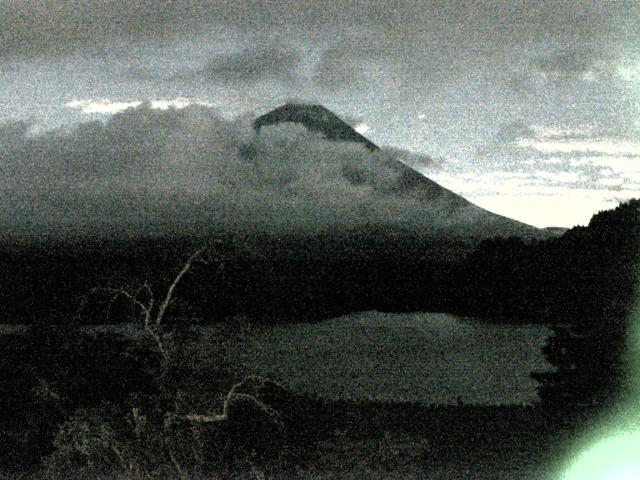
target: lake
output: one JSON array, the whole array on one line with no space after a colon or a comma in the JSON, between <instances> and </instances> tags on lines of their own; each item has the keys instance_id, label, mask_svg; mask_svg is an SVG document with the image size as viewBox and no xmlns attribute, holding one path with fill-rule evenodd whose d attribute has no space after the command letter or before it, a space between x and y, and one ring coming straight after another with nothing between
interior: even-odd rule
<instances>
[{"instance_id":1,"label":"lake","mask_svg":"<svg viewBox=\"0 0 640 480\"><path fill-rule=\"evenodd\" d=\"M395 314L375 312L361 312L312 324L300 324L249 328L241 334L235 333L232 341L216 326L198 327L202 335L197 356L204 362L221 358L213 353L223 339L231 363L241 374L257 374L279 382L298 393L313 394L330 399L369 400L431 404L452 404L461 401L466 404L526 404L537 400L536 384L529 376L530 372L548 370L550 366L543 357L541 350L550 332L547 327L536 325L523 326L491 325L447 314L424 312ZM95 328L115 330L132 337L141 331L127 324ZM23 326L0 325L0 335L25 331Z\"/></svg>"},{"instance_id":2,"label":"lake","mask_svg":"<svg viewBox=\"0 0 640 480\"><path fill-rule=\"evenodd\" d=\"M537 398L535 382L529 378L530 372L551 369L541 351L551 330L538 325L522 326L490 325L442 313L410 313L394 314L375 312L361 312L313 324L299 324L252 329L228 347L232 363L247 373L258 374L280 382L296 392L313 394L332 399L369 400L449 404L461 401L466 404L524 404L533 402ZM210 341L215 345L216 327L204 327Z\"/></svg>"}]
</instances>

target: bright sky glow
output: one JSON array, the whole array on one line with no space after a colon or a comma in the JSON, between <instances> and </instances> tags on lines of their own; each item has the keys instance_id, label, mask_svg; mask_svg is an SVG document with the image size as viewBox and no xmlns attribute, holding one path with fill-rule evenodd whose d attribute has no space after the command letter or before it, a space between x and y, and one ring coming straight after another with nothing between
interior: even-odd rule
<instances>
[{"instance_id":1,"label":"bright sky glow","mask_svg":"<svg viewBox=\"0 0 640 480\"><path fill-rule=\"evenodd\" d=\"M107 114L112 114L120 112L132 107L136 107L142 104L142 101L120 102L113 102L108 100L96 101L87 100L87 101L75 100L66 104L66 106L70 108L77 108L81 109L83 113L90 114L94 113Z\"/></svg>"},{"instance_id":2,"label":"bright sky glow","mask_svg":"<svg viewBox=\"0 0 640 480\"><path fill-rule=\"evenodd\" d=\"M640 82L640 61L635 63L630 63L624 64L618 68L618 73L619 77L625 81L630 82Z\"/></svg>"},{"instance_id":3,"label":"bright sky glow","mask_svg":"<svg viewBox=\"0 0 640 480\"><path fill-rule=\"evenodd\" d=\"M79 109L86 114L113 114L124 111L129 108L134 108L140 106L143 102L140 100L136 100L125 102L103 99L101 100L74 100L64 105L69 108ZM173 99L155 99L150 101L151 108L163 110L170 108L184 108L190 105L195 104L207 106L214 106L213 103L203 99L198 99L178 97Z\"/></svg>"},{"instance_id":4,"label":"bright sky glow","mask_svg":"<svg viewBox=\"0 0 640 480\"><path fill-rule=\"evenodd\" d=\"M481 196L469 198L475 204L490 211L512 218L519 218L536 227L563 226L587 225L593 214L600 210L604 210L616 207L618 202L595 197L582 197L578 195L559 195L551 196L529 195L503 195Z\"/></svg>"},{"instance_id":5,"label":"bright sky glow","mask_svg":"<svg viewBox=\"0 0 640 480\"><path fill-rule=\"evenodd\" d=\"M361 134L362 134L366 133L369 129L369 126L365 123L358 123L354 128L354 130Z\"/></svg>"},{"instance_id":6,"label":"bright sky glow","mask_svg":"<svg viewBox=\"0 0 640 480\"><path fill-rule=\"evenodd\" d=\"M624 466L619 468L615 468L604 476L604 480L636 480L640 479L640 469L636 466Z\"/></svg>"},{"instance_id":7,"label":"bright sky glow","mask_svg":"<svg viewBox=\"0 0 640 480\"><path fill-rule=\"evenodd\" d=\"M571 227L577 225L587 225L593 214L599 211L614 208L623 200L640 196L640 186L619 175L599 178L594 186L582 186L583 176L577 171L541 171L537 173L496 171L483 174L469 174L454 172L433 173L423 172L428 176L445 187L461 195L481 207L504 216L517 219L538 227L556 226ZM630 168L640 168L640 163L624 157L619 157L621 162L631 162Z\"/></svg>"}]
</instances>

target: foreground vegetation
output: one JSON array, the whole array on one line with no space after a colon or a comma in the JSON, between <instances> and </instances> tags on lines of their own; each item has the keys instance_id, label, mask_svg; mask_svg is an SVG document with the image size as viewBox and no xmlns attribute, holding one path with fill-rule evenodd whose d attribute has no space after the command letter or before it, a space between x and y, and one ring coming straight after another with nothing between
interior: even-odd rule
<instances>
[{"instance_id":1,"label":"foreground vegetation","mask_svg":"<svg viewBox=\"0 0 640 480\"><path fill-rule=\"evenodd\" d=\"M21 334L1 336L2 351L8 353L0 372L4 386L1 401L6 420L1 430L5 470L9 476L29 473L32 478L229 478L232 473L241 478L510 478L518 470L518 478L533 478L555 461L571 434L571 422L537 407L428 406L411 403L330 401L297 395L272 382L257 378L236 379L225 359L223 338L219 339L220 350L210 352L218 361L202 361L202 351L195 331L174 332L168 370L162 371L162 360L149 337L83 330L72 327L41 327Z\"/></svg>"},{"instance_id":2,"label":"foreground vegetation","mask_svg":"<svg viewBox=\"0 0 640 480\"><path fill-rule=\"evenodd\" d=\"M433 407L404 403L329 401L296 395L273 381L257 377L238 377L225 348L234 339L221 334L211 349L202 349L195 324L208 304L212 309L220 300L213 275L225 271L225 256L218 250L196 250L171 276L146 282L141 271L126 272L127 264L105 284L85 288L72 309L67 296L55 297L56 289L29 292L23 286L0 290L3 295L28 292L28 298L3 298L3 303L29 300L34 308L41 294L46 312L21 333L1 336L0 389L2 467L9 479L29 475L36 479L83 478L185 479L190 478L497 478L543 478L567 452L563 448L595 413L619 399L625 377L624 348L633 293L638 277L638 242L640 238L640 202L634 201L595 216L588 227L568 231L563 237L540 244L498 240L481 245L465 265L439 271L449 282L463 273L476 275L452 291L450 282L440 286L427 302L451 301L461 292L471 289L459 309L488 314L493 309L505 314L544 319L555 329L543 353L557 370L534 376L540 384L540 403L531 407ZM127 335L112 330L82 329L87 319L100 317L134 320L136 328ZM242 275L264 280L249 262ZM65 307L53 325L51 304ZM369 295L390 279L373 279ZM391 289L392 304L408 293ZM345 296L356 295L366 273ZM34 271L6 262L27 277ZM234 256L230 266L238 271L241 256ZM536 278L545 273L548 283L538 286ZM408 270L410 281L426 274ZM283 285L277 285L282 295L291 295ZM191 303L201 296L207 305ZM410 302L403 308L412 308L421 303ZM36 263L34 280L41 279Z\"/></svg>"}]
</instances>

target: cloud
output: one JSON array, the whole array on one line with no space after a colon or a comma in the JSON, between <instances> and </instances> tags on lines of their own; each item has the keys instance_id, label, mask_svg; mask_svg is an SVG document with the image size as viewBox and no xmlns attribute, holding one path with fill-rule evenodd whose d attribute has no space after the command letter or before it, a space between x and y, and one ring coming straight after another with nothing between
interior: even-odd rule
<instances>
[{"instance_id":1,"label":"cloud","mask_svg":"<svg viewBox=\"0 0 640 480\"><path fill-rule=\"evenodd\" d=\"M552 226L564 226L569 227L579 224L586 225L595 212L615 207L619 202L638 197L640 193L640 185L611 174L599 174L590 179L581 168L573 171L555 171L522 172L504 171L488 172L481 174L453 174L446 172L436 173L431 177L444 186L461 194L483 208L513 218L521 218L528 223L539 227Z\"/></svg>"},{"instance_id":2,"label":"cloud","mask_svg":"<svg viewBox=\"0 0 640 480\"><path fill-rule=\"evenodd\" d=\"M516 122L503 125L483 144L477 148L477 154L484 161L493 161L493 165L510 166L516 170L522 167L522 163L527 163L534 167L547 169L556 164L556 168L566 168L573 165L570 160L586 155L591 156L603 156L609 158L640 157L640 144L637 140L639 133L637 128L623 125L609 125L604 128L591 125L580 125L572 127L539 125L522 122Z\"/></svg>"},{"instance_id":3,"label":"cloud","mask_svg":"<svg viewBox=\"0 0 640 480\"><path fill-rule=\"evenodd\" d=\"M252 48L233 53L219 55L211 59L205 67L197 71L196 75L205 77L210 80L226 82L231 81L238 81L243 82L265 80L293 81L296 77L296 70L301 59L299 52L287 48L273 47L263 48Z\"/></svg>"},{"instance_id":4,"label":"cloud","mask_svg":"<svg viewBox=\"0 0 640 480\"><path fill-rule=\"evenodd\" d=\"M600 172L604 171L608 171L623 178L634 179L640 178L640 156L618 156L604 155L582 154L569 159L571 166L580 169L587 169L596 170Z\"/></svg>"},{"instance_id":5,"label":"cloud","mask_svg":"<svg viewBox=\"0 0 640 480\"><path fill-rule=\"evenodd\" d=\"M361 87L367 83L367 75L365 66L363 62L370 53L351 46L340 45L338 46L331 46L323 51L316 66L313 75L313 80L318 86L331 90L341 90L356 87Z\"/></svg>"},{"instance_id":6,"label":"cloud","mask_svg":"<svg viewBox=\"0 0 640 480\"><path fill-rule=\"evenodd\" d=\"M564 82L582 82L586 83L601 82L614 83L618 81L629 82L634 82L638 80L638 57L633 48L623 44L613 45L606 43L597 43L590 45L579 44L570 48L566 48L534 58L531 63L534 71L541 75L543 80L547 80L560 84ZM522 84L526 82L521 71L519 77ZM517 87L517 81L513 80L511 85ZM519 78L516 74L514 78ZM532 83L531 78L528 83Z\"/></svg>"},{"instance_id":7,"label":"cloud","mask_svg":"<svg viewBox=\"0 0 640 480\"><path fill-rule=\"evenodd\" d=\"M640 196L638 180L640 172L640 146L637 129L628 126L612 124L605 127L589 124L570 126L554 124L534 124L522 121L501 125L477 151L479 158L475 169L454 167L447 161L440 170L431 173L431 177L439 183L479 205L492 211L540 226L550 225L571 226L577 223L586 223L595 211L613 206L619 201Z\"/></svg>"},{"instance_id":8,"label":"cloud","mask_svg":"<svg viewBox=\"0 0 640 480\"><path fill-rule=\"evenodd\" d=\"M6 148L14 143L19 141L26 136L29 130L30 126L27 122L23 121L19 121L15 122L11 122L0 124L0 145Z\"/></svg>"},{"instance_id":9,"label":"cloud","mask_svg":"<svg viewBox=\"0 0 640 480\"><path fill-rule=\"evenodd\" d=\"M593 68L596 60L594 52L589 49L566 50L558 52L539 58L534 61L534 65L540 72L558 79L562 79L572 77L582 77Z\"/></svg>"},{"instance_id":10,"label":"cloud","mask_svg":"<svg viewBox=\"0 0 640 480\"><path fill-rule=\"evenodd\" d=\"M369 126L365 123L359 123L354 126L354 130L359 133L362 134L366 133L369 129Z\"/></svg>"},{"instance_id":11,"label":"cloud","mask_svg":"<svg viewBox=\"0 0 640 480\"><path fill-rule=\"evenodd\" d=\"M544 154L567 155L587 154L594 155L640 157L640 143L637 139L640 132L635 128L629 127L615 128L617 127L597 128L593 126L563 127L533 125L526 127L517 127L511 126L513 135L501 138L502 142L521 149L536 150Z\"/></svg>"},{"instance_id":12,"label":"cloud","mask_svg":"<svg viewBox=\"0 0 640 480\"><path fill-rule=\"evenodd\" d=\"M6 231L56 234L122 232L129 234L245 230L288 231L313 230L375 224L408 226L432 225L435 230L447 223L464 222L465 211L450 212L452 196L436 186L413 192L407 170L399 162L417 161L411 153L390 150L372 153L359 144L328 141L294 123L263 128L258 135L244 119L225 120L210 108L193 104L182 109L154 110L149 102L111 116L105 123L99 121L83 123L70 130L29 135L24 124L10 124L0 127L0 220ZM436 195L426 203L425 196Z\"/></svg>"},{"instance_id":13,"label":"cloud","mask_svg":"<svg viewBox=\"0 0 640 480\"><path fill-rule=\"evenodd\" d=\"M314 52L327 45L318 65L316 76L318 83L330 89L339 87L346 82L361 81L363 70L360 60L373 57L387 68L392 64L412 80L433 76L448 77L450 72L492 62L506 56L527 57L536 45L549 45L566 51L535 61L540 69L555 72L579 72L584 69L584 62L578 53L583 45L594 45L606 52L619 43L633 47L640 41L640 7L637 2L601 2L565 1L560 7L555 1L521 2L493 0L480 7L477 2L437 0L425 2L400 2L391 9L382 1L335 0L329 3L309 0L268 2L253 0L234 2L219 0L180 0L169 2L142 0L123 2L119 0L0 0L0 57L49 57L82 51L91 50L91 58L112 54L130 56L127 60L141 76L154 78L157 73L144 62L168 46L175 45L180 58L162 58L163 65L201 57L205 52L243 49L251 45L269 45L275 37L284 45L297 45ZM212 60L211 70L235 72L233 63L247 60L222 57Z\"/></svg>"},{"instance_id":14,"label":"cloud","mask_svg":"<svg viewBox=\"0 0 640 480\"><path fill-rule=\"evenodd\" d=\"M536 132L535 127L523 122L516 122L502 125L494 136L493 141L493 145L506 143L510 143L520 138L533 136Z\"/></svg>"},{"instance_id":15,"label":"cloud","mask_svg":"<svg viewBox=\"0 0 640 480\"><path fill-rule=\"evenodd\" d=\"M513 143L522 138L529 138L535 135L535 131L531 125L521 121L501 124L494 133L484 142L476 147L476 155L480 161L475 163L476 170L481 170L492 169L500 166L504 168L505 164L509 164L513 167L517 167L524 159L520 154L521 152L514 152Z\"/></svg>"},{"instance_id":16,"label":"cloud","mask_svg":"<svg viewBox=\"0 0 640 480\"><path fill-rule=\"evenodd\" d=\"M88 100L86 101L75 100L67 103L65 106L72 108L77 108L81 109L83 113L91 114L92 113L111 114L120 112L130 108L137 107L143 103L140 101L120 102L107 100L95 101Z\"/></svg>"},{"instance_id":17,"label":"cloud","mask_svg":"<svg viewBox=\"0 0 640 480\"><path fill-rule=\"evenodd\" d=\"M78 49L93 48L107 42L126 42L135 39L161 38L183 30L198 11L202 9L204 2L191 2L192 12L186 2L163 2L162 7L152 0L144 0L133 2L122 2L115 0L95 1L71 0L62 2L55 0L27 0L16 2L7 0L0 2L0 57L17 56L35 57L43 54L54 55L65 54Z\"/></svg>"},{"instance_id":18,"label":"cloud","mask_svg":"<svg viewBox=\"0 0 640 480\"><path fill-rule=\"evenodd\" d=\"M581 139L553 140L543 140L521 139L516 143L521 147L527 148L533 148L542 152L549 153L599 153L607 155L628 155L640 157L640 142L614 140L610 139L593 139L585 140Z\"/></svg>"}]
</instances>

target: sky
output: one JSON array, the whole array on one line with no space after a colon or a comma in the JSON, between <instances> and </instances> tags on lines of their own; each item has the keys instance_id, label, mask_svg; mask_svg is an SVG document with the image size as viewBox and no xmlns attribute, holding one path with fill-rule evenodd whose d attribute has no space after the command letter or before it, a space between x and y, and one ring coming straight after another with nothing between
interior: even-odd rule
<instances>
[{"instance_id":1,"label":"sky","mask_svg":"<svg viewBox=\"0 0 640 480\"><path fill-rule=\"evenodd\" d=\"M70 194L63 181L51 185L51 177L66 171L38 158L40 149L63 162L69 157L52 154L52 138L67 138L61 144L83 145L83 187L88 192L97 187L95 176L105 166L90 164L105 152L92 152L98 122L105 124L129 107L160 112L196 105L212 110L227 122L243 122L291 100L322 103L379 145L420 154L425 160L413 164L432 179L484 208L538 226L570 226L587 223L593 213L640 195L640 2L608 1L451 1L389 2L357 1L269 2L66 0L0 0L0 150L4 148L4 159L0 156L5 216L30 208L40 198L63 199ZM29 154L20 160L7 160L18 151ZM26 195L14 195L18 188L32 190ZM126 135L126 129L110 131L109 135ZM33 135L41 139L23 147ZM143 122L156 117L150 114L138 119Z\"/></svg>"}]
</instances>

